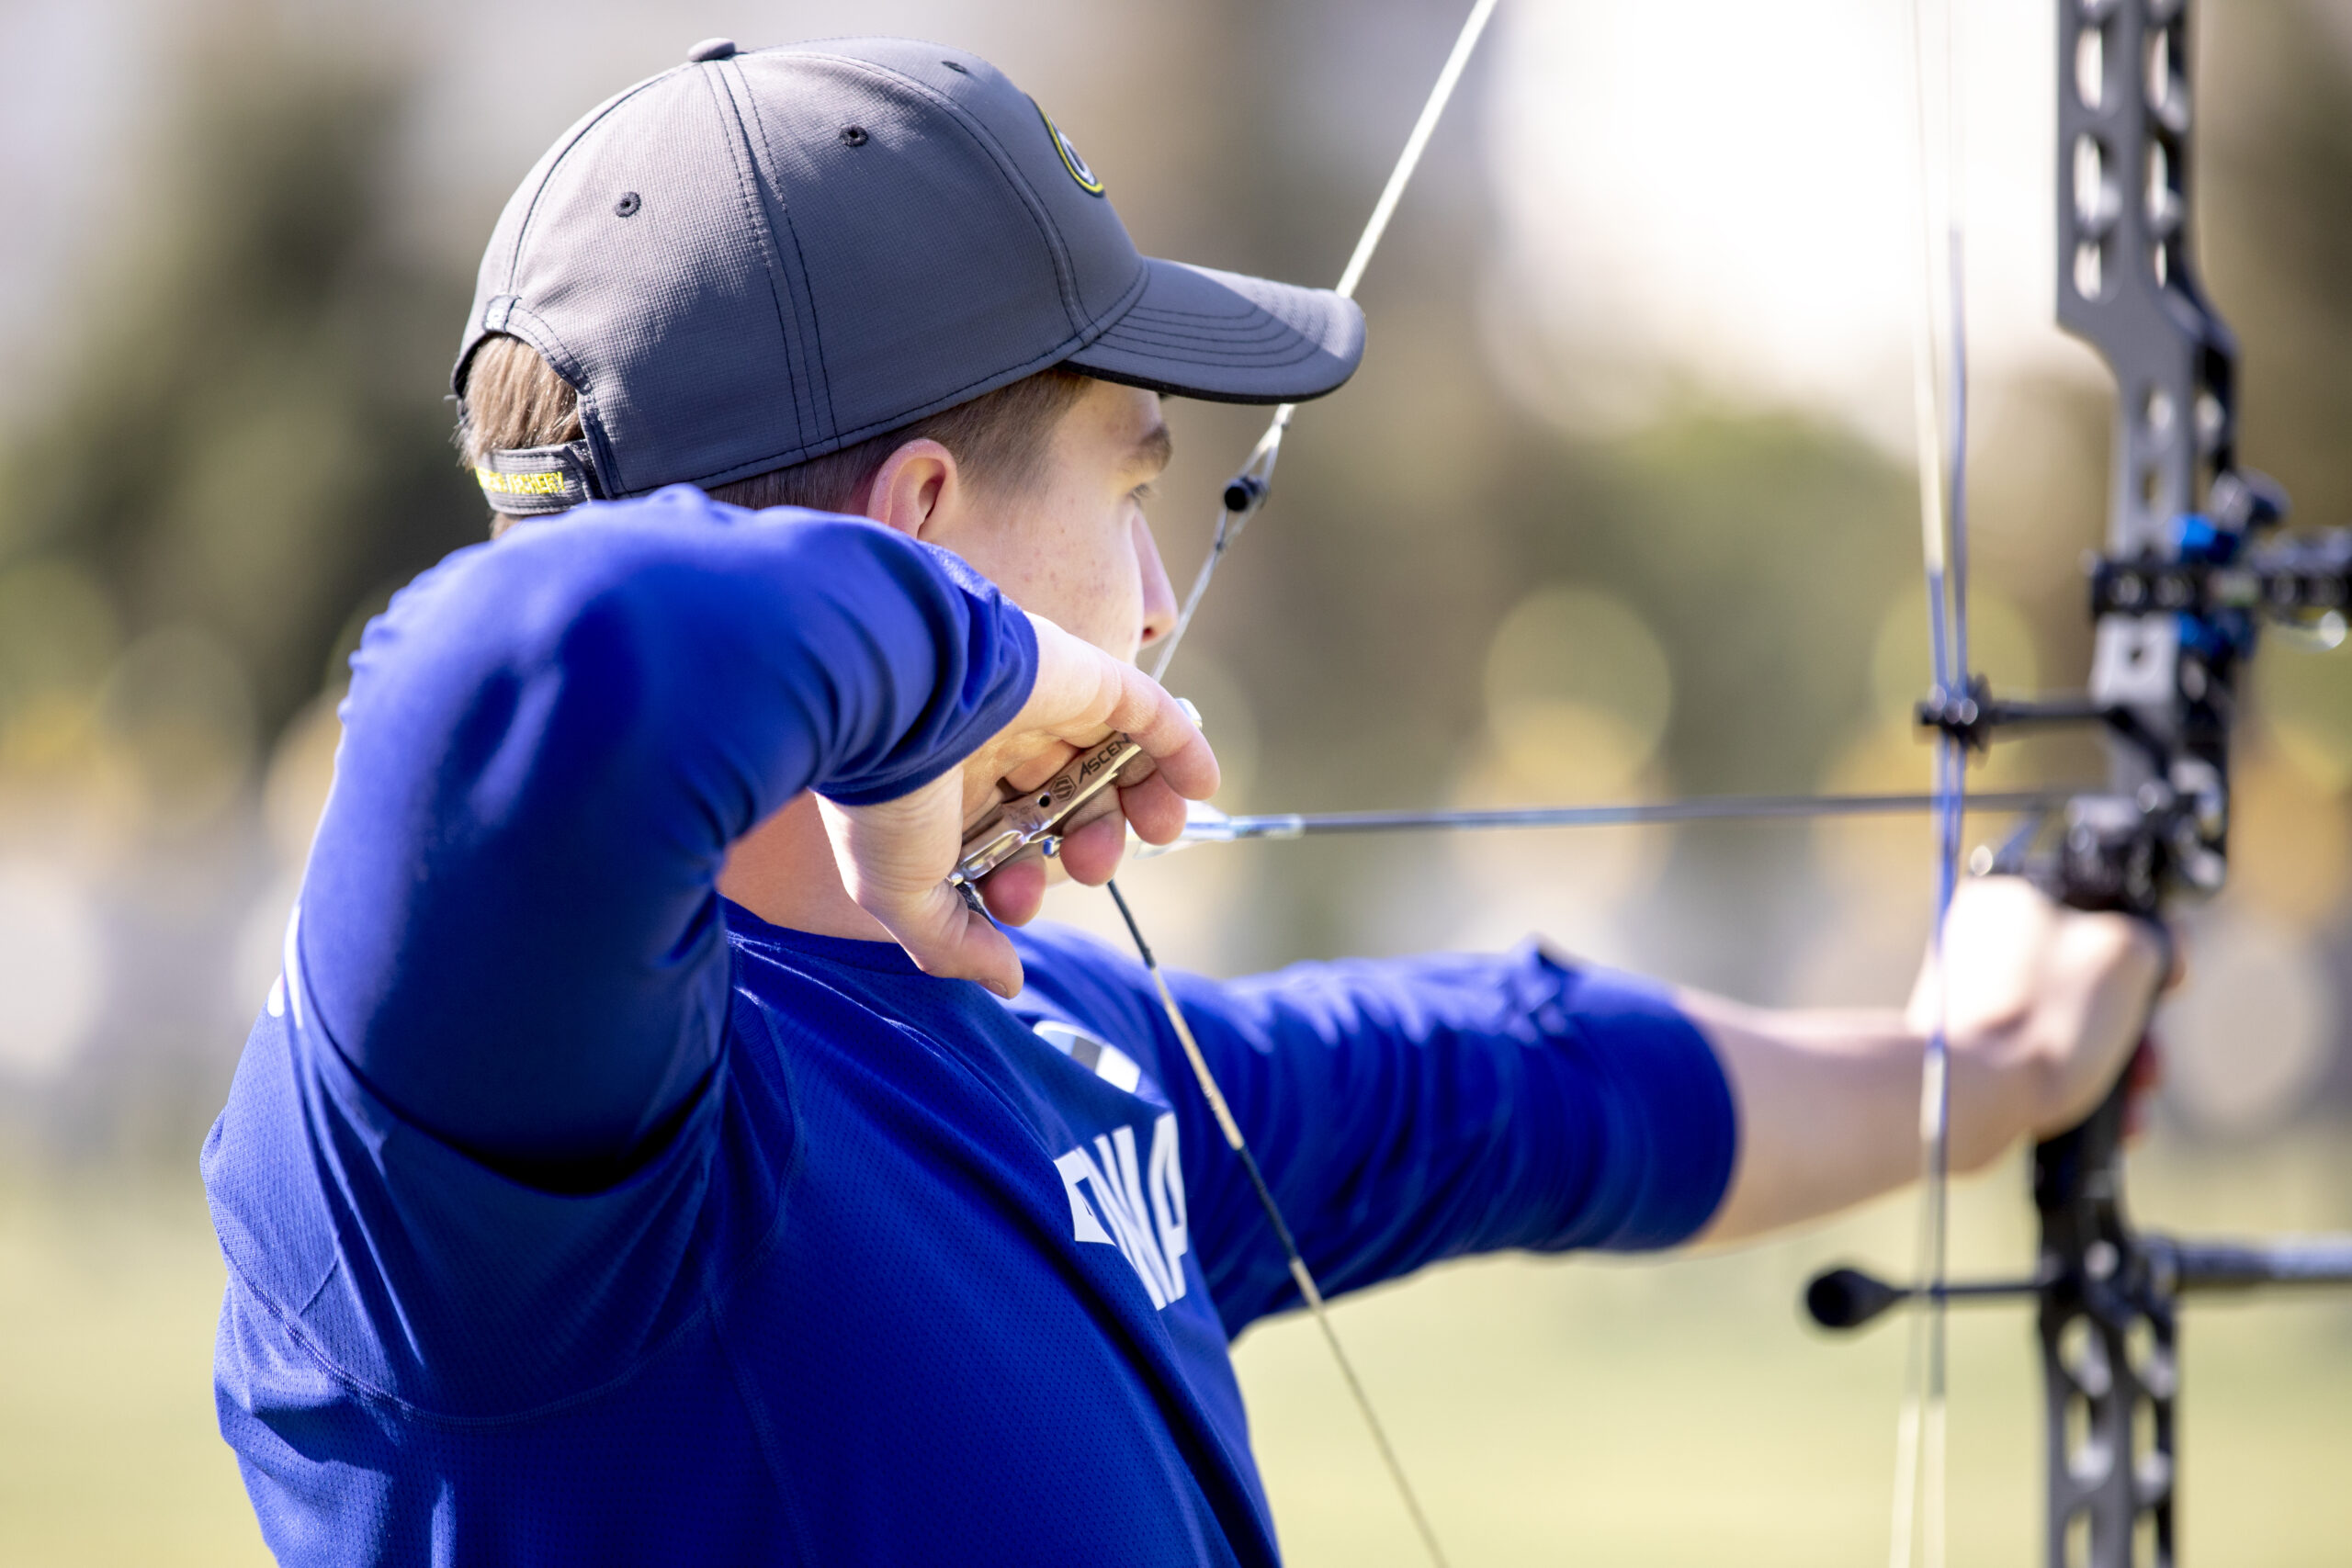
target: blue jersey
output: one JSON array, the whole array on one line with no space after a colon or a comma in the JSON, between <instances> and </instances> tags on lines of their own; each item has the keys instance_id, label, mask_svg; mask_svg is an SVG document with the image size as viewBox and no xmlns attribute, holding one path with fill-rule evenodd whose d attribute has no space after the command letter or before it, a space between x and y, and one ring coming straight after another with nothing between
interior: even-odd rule
<instances>
[{"instance_id":1,"label":"blue jersey","mask_svg":"<svg viewBox=\"0 0 2352 1568\"><path fill-rule=\"evenodd\" d=\"M205 1175L230 1273L216 1362L219 1410L270 1546L285 1562L1275 1562L1277 1551L1227 1346L1251 1321L1297 1305L1282 1256L1135 964L1070 932L1017 933L1030 989L1010 1007L975 985L922 976L899 948L775 929L715 894L726 846L797 792L886 799L949 769L1018 710L1036 659L1025 619L954 558L871 525L795 513L742 513L683 489L534 525L451 558L397 598L356 655L338 772L275 987L205 1151ZM1736 1134L1729 1090L1708 1046L1656 987L1521 953L1306 966L1234 984L1175 978L1193 1027L1317 1275L1336 1294L1477 1250L1670 1246L1705 1223L1729 1178Z\"/></svg>"}]
</instances>

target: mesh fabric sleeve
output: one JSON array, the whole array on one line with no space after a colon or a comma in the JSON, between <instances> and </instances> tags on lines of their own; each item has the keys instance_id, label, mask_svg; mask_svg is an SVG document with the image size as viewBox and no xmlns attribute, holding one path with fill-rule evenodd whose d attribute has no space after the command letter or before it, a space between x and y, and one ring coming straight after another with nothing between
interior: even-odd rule
<instances>
[{"instance_id":1,"label":"mesh fabric sleeve","mask_svg":"<svg viewBox=\"0 0 2352 1568\"><path fill-rule=\"evenodd\" d=\"M1713 1049L1659 987L1621 973L1566 964L1531 943L1510 953L1312 964L1230 983L1171 973L1171 987L1318 1284L1334 1295L1402 1276L1443 1258L1494 1250L1657 1249L1688 1239L1713 1215L1730 1180L1738 1139L1734 1099ZM1023 937L1034 979L1076 1016L1148 1044L1159 1081L1179 1110L1191 1236L1229 1333L1299 1302L1282 1255L1238 1161L1229 1153L1140 965L1071 932Z\"/></svg>"},{"instance_id":2,"label":"mesh fabric sleeve","mask_svg":"<svg viewBox=\"0 0 2352 1568\"><path fill-rule=\"evenodd\" d=\"M487 1164L555 1184L608 1179L655 1144L715 1061L726 1003L727 952L715 885L729 844L805 788L854 803L902 795L955 765L1018 712L1035 677L1035 644L1027 618L953 557L872 524L801 513L744 513L682 487L637 502L591 506L457 554L398 595L355 655L335 779L305 876L298 929L300 958L327 1038L366 1084L405 1117Z\"/></svg>"}]
</instances>

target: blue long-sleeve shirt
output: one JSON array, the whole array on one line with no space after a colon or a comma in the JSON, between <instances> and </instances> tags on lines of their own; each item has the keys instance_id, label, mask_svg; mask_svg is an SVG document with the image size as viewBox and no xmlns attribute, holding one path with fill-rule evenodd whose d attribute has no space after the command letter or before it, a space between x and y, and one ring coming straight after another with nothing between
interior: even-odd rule
<instances>
[{"instance_id":1,"label":"blue long-sleeve shirt","mask_svg":"<svg viewBox=\"0 0 2352 1568\"><path fill-rule=\"evenodd\" d=\"M204 1171L230 1274L215 1365L220 1412L270 1546L285 1562L1274 1562L1277 1553L1227 1344L1254 1319L1296 1304L1283 1258L1136 964L1069 932L1017 933L1031 988L1010 1008L977 986L922 976L898 948L774 929L715 893L726 846L803 789L853 802L889 798L952 767L1018 710L1035 671L1027 621L955 558L871 525L797 513L744 513L683 489L532 525L454 557L400 595L356 655L338 769L275 987L205 1150ZM1176 980L1193 1028L1318 1278L1335 1294L1480 1249L1669 1246L1705 1222L1728 1179L1736 1134L1729 1091L1706 1043L1654 987L1521 953L1303 967L1234 984Z\"/></svg>"}]
</instances>

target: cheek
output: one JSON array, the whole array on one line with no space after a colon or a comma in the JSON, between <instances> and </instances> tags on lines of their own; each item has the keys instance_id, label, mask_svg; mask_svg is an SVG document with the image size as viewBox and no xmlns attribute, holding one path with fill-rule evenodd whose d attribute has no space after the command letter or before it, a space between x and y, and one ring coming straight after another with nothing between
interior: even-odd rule
<instances>
[{"instance_id":1,"label":"cheek","mask_svg":"<svg viewBox=\"0 0 2352 1568\"><path fill-rule=\"evenodd\" d=\"M1141 599L1139 570L1131 544L1132 531L1124 508L1114 519L1096 521L1081 536L1069 539L1057 571L1058 594L1073 619L1063 622L1067 629L1123 658L1130 655L1140 634Z\"/></svg>"},{"instance_id":2,"label":"cheek","mask_svg":"<svg viewBox=\"0 0 2352 1568\"><path fill-rule=\"evenodd\" d=\"M1083 556L1073 556L1070 589L1080 601L1094 640L1123 653L1138 618L1139 590L1136 565L1127 543L1127 530L1123 523L1115 531L1105 530L1089 540Z\"/></svg>"},{"instance_id":3,"label":"cheek","mask_svg":"<svg viewBox=\"0 0 2352 1568\"><path fill-rule=\"evenodd\" d=\"M1054 508L1031 513L993 539L989 561L973 560L1015 602L1085 640L1122 657L1131 656L1141 635L1143 587L1135 544L1134 504L1125 501L1109 513L1088 507Z\"/></svg>"}]
</instances>

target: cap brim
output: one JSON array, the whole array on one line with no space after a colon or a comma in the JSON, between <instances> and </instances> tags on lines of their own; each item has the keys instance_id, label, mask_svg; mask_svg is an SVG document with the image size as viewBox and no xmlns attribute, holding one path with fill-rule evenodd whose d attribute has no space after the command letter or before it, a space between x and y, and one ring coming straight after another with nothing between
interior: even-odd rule
<instances>
[{"instance_id":1,"label":"cap brim","mask_svg":"<svg viewBox=\"0 0 2352 1568\"><path fill-rule=\"evenodd\" d=\"M1351 377L1362 357L1365 333L1360 308L1339 294L1153 258L1146 261L1149 276L1141 296L1101 336L1064 363L1096 377L1169 394L1237 403L1276 403L1317 398L1337 389Z\"/></svg>"}]
</instances>

